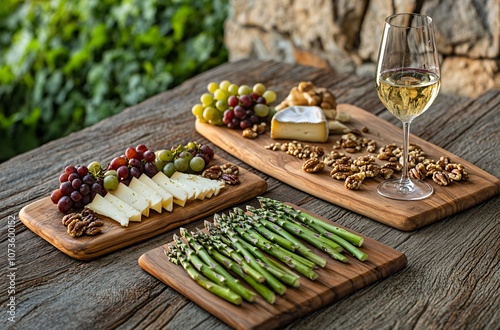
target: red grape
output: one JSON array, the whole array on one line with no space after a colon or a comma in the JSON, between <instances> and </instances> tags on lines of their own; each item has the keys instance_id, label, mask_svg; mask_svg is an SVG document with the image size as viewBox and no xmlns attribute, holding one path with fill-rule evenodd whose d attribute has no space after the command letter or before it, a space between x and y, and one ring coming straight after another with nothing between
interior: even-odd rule
<instances>
[{"instance_id":1,"label":"red grape","mask_svg":"<svg viewBox=\"0 0 500 330\"><path fill-rule=\"evenodd\" d=\"M73 205L73 202L69 196L62 196L59 200L57 204L58 208L62 213L66 213L70 211Z\"/></svg>"},{"instance_id":2,"label":"red grape","mask_svg":"<svg viewBox=\"0 0 500 330\"><path fill-rule=\"evenodd\" d=\"M60 198L65 195L61 192L61 190L59 189L55 189L51 194L51 201L55 204L57 204Z\"/></svg>"},{"instance_id":3,"label":"red grape","mask_svg":"<svg viewBox=\"0 0 500 330\"><path fill-rule=\"evenodd\" d=\"M65 173L69 174L68 175L72 173L76 173L77 171L76 167L74 166L67 166L65 169Z\"/></svg>"},{"instance_id":4,"label":"red grape","mask_svg":"<svg viewBox=\"0 0 500 330\"><path fill-rule=\"evenodd\" d=\"M260 117L258 117L258 116L254 114L255 115L251 115L250 117L250 121L254 124L258 124L260 121Z\"/></svg>"},{"instance_id":5,"label":"red grape","mask_svg":"<svg viewBox=\"0 0 500 330\"><path fill-rule=\"evenodd\" d=\"M265 98L261 96L259 96L256 101L257 104L267 104L267 102Z\"/></svg>"},{"instance_id":6,"label":"red grape","mask_svg":"<svg viewBox=\"0 0 500 330\"><path fill-rule=\"evenodd\" d=\"M213 150L210 146L206 145L201 145L200 148L201 153L202 153L208 156L210 160L213 159L214 155L214 151Z\"/></svg>"},{"instance_id":7,"label":"red grape","mask_svg":"<svg viewBox=\"0 0 500 330\"><path fill-rule=\"evenodd\" d=\"M136 157L137 153L136 149L132 147L128 147L130 148L127 148L125 152L125 156L129 159L132 159Z\"/></svg>"},{"instance_id":8,"label":"red grape","mask_svg":"<svg viewBox=\"0 0 500 330\"><path fill-rule=\"evenodd\" d=\"M128 178L130 173L128 167L126 166L121 166L116 170L117 172L117 176L118 174L119 179L123 180Z\"/></svg>"},{"instance_id":9,"label":"red grape","mask_svg":"<svg viewBox=\"0 0 500 330\"><path fill-rule=\"evenodd\" d=\"M90 186L95 183L95 181L93 177L89 174L85 175L82 179L82 182Z\"/></svg>"},{"instance_id":10,"label":"red grape","mask_svg":"<svg viewBox=\"0 0 500 330\"><path fill-rule=\"evenodd\" d=\"M84 183L80 186L80 189L79 190L82 195L88 195L90 193L91 189L89 185Z\"/></svg>"},{"instance_id":11,"label":"red grape","mask_svg":"<svg viewBox=\"0 0 500 330\"><path fill-rule=\"evenodd\" d=\"M144 165L144 173L150 177L152 177L158 173L158 169L156 167L154 163L148 162Z\"/></svg>"},{"instance_id":12,"label":"red grape","mask_svg":"<svg viewBox=\"0 0 500 330\"><path fill-rule=\"evenodd\" d=\"M134 177L139 178L142 173L140 169L136 167L131 167L130 170L130 176Z\"/></svg>"},{"instance_id":13,"label":"red grape","mask_svg":"<svg viewBox=\"0 0 500 330\"><path fill-rule=\"evenodd\" d=\"M145 154L141 151L137 151L135 159L139 160L139 161L143 160L143 154Z\"/></svg>"},{"instance_id":14,"label":"red grape","mask_svg":"<svg viewBox=\"0 0 500 330\"><path fill-rule=\"evenodd\" d=\"M143 157L144 155L144 160L147 162L154 162L156 157L154 152L149 150L147 150L146 152L145 150Z\"/></svg>"},{"instance_id":15,"label":"red grape","mask_svg":"<svg viewBox=\"0 0 500 330\"><path fill-rule=\"evenodd\" d=\"M65 172L63 173L59 176L59 181L60 183L68 181L68 178L69 174Z\"/></svg>"},{"instance_id":16,"label":"red grape","mask_svg":"<svg viewBox=\"0 0 500 330\"><path fill-rule=\"evenodd\" d=\"M240 122L240 128L243 129L249 128L252 127L252 121L251 123L250 119L245 119Z\"/></svg>"},{"instance_id":17,"label":"red grape","mask_svg":"<svg viewBox=\"0 0 500 330\"><path fill-rule=\"evenodd\" d=\"M91 201L91 197L88 193L87 195L83 195L83 197L81 201L83 205L86 205L90 203Z\"/></svg>"},{"instance_id":18,"label":"red grape","mask_svg":"<svg viewBox=\"0 0 500 330\"><path fill-rule=\"evenodd\" d=\"M79 178L79 175L75 172L76 173L71 173L68 177L68 181L71 182L74 180Z\"/></svg>"},{"instance_id":19,"label":"red grape","mask_svg":"<svg viewBox=\"0 0 500 330\"><path fill-rule=\"evenodd\" d=\"M256 101L260 96L260 95L254 92L253 91L250 95L251 98Z\"/></svg>"},{"instance_id":20,"label":"red grape","mask_svg":"<svg viewBox=\"0 0 500 330\"><path fill-rule=\"evenodd\" d=\"M73 188L78 189L79 189L82 184L82 181L78 178L76 179L74 179L71 183L73 187Z\"/></svg>"},{"instance_id":21,"label":"red grape","mask_svg":"<svg viewBox=\"0 0 500 330\"><path fill-rule=\"evenodd\" d=\"M94 183L91 188L92 193L101 194L102 194L102 188L100 184L96 183Z\"/></svg>"},{"instance_id":22,"label":"red grape","mask_svg":"<svg viewBox=\"0 0 500 330\"><path fill-rule=\"evenodd\" d=\"M71 199L75 202L77 202L81 200L83 196L82 195L79 191L73 191L70 196Z\"/></svg>"},{"instance_id":23,"label":"red grape","mask_svg":"<svg viewBox=\"0 0 500 330\"><path fill-rule=\"evenodd\" d=\"M240 96L240 101L242 106L246 108L251 107L253 103L253 102L252 98L248 95L244 95Z\"/></svg>"},{"instance_id":24,"label":"red grape","mask_svg":"<svg viewBox=\"0 0 500 330\"><path fill-rule=\"evenodd\" d=\"M77 167L77 172L80 177L81 178L85 176L88 172L88 170L87 166L82 166L84 165Z\"/></svg>"},{"instance_id":25,"label":"red grape","mask_svg":"<svg viewBox=\"0 0 500 330\"><path fill-rule=\"evenodd\" d=\"M59 188L62 194L68 196L69 196L74 189L71 183L72 182L67 181L62 183L61 183Z\"/></svg>"},{"instance_id":26,"label":"red grape","mask_svg":"<svg viewBox=\"0 0 500 330\"><path fill-rule=\"evenodd\" d=\"M136 151L141 151L139 152L145 153L148 149L145 144L140 144L136 147Z\"/></svg>"},{"instance_id":27,"label":"red grape","mask_svg":"<svg viewBox=\"0 0 500 330\"><path fill-rule=\"evenodd\" d=\"M127 165L127 161L126 158L122 157L115 157L111 162L108 167L108 169L112 170L116 170L121 166L125 166Z\"/></svg>"},{"instance_id":28,"label":"red grape","mask_svg":"<svg viewBox=\"0 0 500 330\"><path fill-rule=\"evenodd\" d=\"M234 118L234 114L233 110L228 109L224 111L223 117L223 121L226 125Z\"/></svg>"},{"instance_id":29,"label":"red grape","mask_svg":"<svg viewBox=\"0 0 500 330\"><path fill-rule=\"evenodd\" d=\"M239 100L237 96L235 95L233 95L228 98L228 104L230 107L234 107L238 105L239 104Z\"/></svg>"},{"instance_id":30,"label":"red grape","mask_svg":"<svg viewBox=\"0 0 500 330\"><path fill-rule=\"evenodd\" d=\"M239 119L235 117L236 118L233 118L231 122L227 124L228 127L232 129L235 129L240 127L240 119Z\"/></svg>"},{"instance_id":31,"label":"red grape","mask_svg":"<svg viewBox=\"0 0 500 330\"><path fill-rule=\"evenodd\" d=\"M244 119L246 115L246 111L243 107L238 105L234 109L234 116L238 119Z\"/></svg>"}]
</instances>

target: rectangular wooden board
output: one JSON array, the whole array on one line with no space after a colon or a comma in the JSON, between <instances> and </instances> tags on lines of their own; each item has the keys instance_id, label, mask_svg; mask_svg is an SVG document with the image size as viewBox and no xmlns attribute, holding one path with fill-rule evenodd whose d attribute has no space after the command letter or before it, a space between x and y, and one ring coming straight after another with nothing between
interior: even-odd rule
<instances>
[{"instance_id":1,"label":"rectangular wooden board","mask_svg":"<svg viewBox=\"0 0 500 330\"><path fill-rule=\"evenodd\" d=\"M216 317L236 329L273 329L281 327L302 316L340 299L357 290L386 277L405 267L407 262L406 256L402 253L368 237L358 234L364 237L364 242L361 249L369 256L367 260L362 262L344 252L349 259L349 264L344 264L334 260L324 253L312 247L311 250L328 260L327 265L323 268L316 269L319 276L317 280L313 281L301 276L301 285L297 288L288 288L286 293L282 296L277 296L275 304L271 305L259 296L254 303L243 302L241 306L236 306L212 294L194 283L182 267L169 262L164 253L167 244L154 249L142 255L139 260L140 267L166 284L185 296ZM287 204L324 220L329 221L322 217L307 211L292 204ZM335 226L342 227L333 222Z\"/></svg>"},{"instance_id":2,"label":"rectangular wooden board","mask_svg":"<svg viewBox=\"0 0 500 330\"><path fill-rule=\"evenodd\" d=\"M304 172L301 168L304 161L280 151L267 150L263 147L274 142L290 142L282 140L272 140L268 132L255 139L244 139L239 131L196 122L196 130L207 139L229 153L255 168L302 191L401 230L410 231L435 222L478 204L498 194L500 190L500 180L463 159L414 135L410 136L410 142L419 145L431 159L437 159L441 156L448 156L455 163L463 164L470 178L466 181L455 182L445 187L439 186L428 177L427 181L433 185L434 193L429 198L419 201L400 201L383 197L377 193L376 187L383 180L379 178L366 179L359 190L349 190L344 187L344 182L333 179L328 175L332 167L327 167L321 172L312 174ZM402 144L402 130L388 122L360 108L347 104L339 104L337 110L349 113L352 118L348 126L361 130L364 126L370 130L362 136L375 140L379 147L393 143ZM331 135L327 143L306 143L323 147L327 154L341 135ZM361 155L366 155L367 151L353 154L346 153L346 155L356 158ZM378 164L383 165L382 161L377 160Z\"/></svg>"},{"instance_id":3,"label":"rectangular wooden board","mask_svg":"<svg viewBox=\"0 0 500 330\"><path fill-rule=\"evenodd\" d=\"M149 217L143 217L142 222L131 222L128 227L123 227L111 219L101 216L105 221L103 233L95 236L83 236L76 238L71 237L66 231L66 227L61 223L63 215L51 201L49 197L43 198L22 208L19 215L22 222L31 230L61 251L74 258L82 260L89 260L142 241L180 226L210 215L218 211L250 199L263 193L267 190L267 183L261 178L250 172L240 168L239 176L241 183L237 185L226 185L218 195L209 199L189 201L183 208L175 204L172 212L164 211L160 214L152 210ZM216 156L212 164L222 164L228 161Z\"/></svg>"}]
</instances>

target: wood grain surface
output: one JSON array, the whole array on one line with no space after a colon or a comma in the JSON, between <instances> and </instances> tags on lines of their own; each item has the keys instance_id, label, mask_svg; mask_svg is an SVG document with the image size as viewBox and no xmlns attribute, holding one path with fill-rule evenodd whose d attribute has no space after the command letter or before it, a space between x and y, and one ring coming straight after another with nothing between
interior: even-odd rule
<instances>
[{"instance_id":1,"label":"wood grain surface","mask_svg":"<svg viewBox=\"0 0 500 330\"><path fill-rule=\"evenodd\" d=\"M236 306L212 294L195 283L188 275L180 265L176 265L168 261L164 253L165 245L154 249L142 255L139 260L140 267L162 281L235 329L247 330L254 329L273 329L285 326L293 320L338 300L355 291L374 282L382 279L405 267L407 260L404 254L370 238L364 237L365 240L361 249L369 256L367 260L362 262L344 252L349 259L349 264L344 264L334 260L321 251L309 246L316 254L320 255L328 261L326 266L316 270L319 275L318 279L313 281L301 276L301 285L297 288L288 288L286 293L281 296L277 295L275 304L271 305L259 296L254 303L243 302L241 306ZM328 220L308 211L288 203L291 206L318 217L328 222ZM332 221L331 224L342 227Z\"/></svg>"},{"instance_id":2,"label":"wood grain surface","mask_svg":"<svg viewBox=\"0 0 500 330\"><path fill-rule=\"evenodd\" d=\"M165 232L207 216L216 212L264 193L267 188L266 182L259 177L241 168L239 176L241 183L237 185L226 185L217 196L208 199L189 201L183 208L175 204L173 211L159 213L152 210L149 217L143 217L142 222L130 222L129 227L123 227L108 217L100 216L104 221L103 233L95 236L89 236L85 235L77 238L71 237L66 231L66 227L61 223L62 215L48 197L43 198L22 208L19 214L19 218L28 228L64 253L74 258L82 260L90 260ZM223 164L228 161L216 156L212 164Z\"/></svg>"},{"instance_id":3,"label":"wood grain surface","mask_svg":"<svg viewBox=\"0 0 500 330\"><path fill-rule=\"evenodd\" d=\"M279 180L307 193L401 230L410 231L432 223L483 202L500 193L500 180L469 162L445 150L414 135L410 136L410 142L419 145L429 158L437 160L442 156L448 156L453 163L459 163L465 166L470 179L451 184L445 187L439 186L428 177L426 181L434 187L434 193L429 198L418 201L403 201L386 198L377 193L377 185L383 180L379 177L365 179L359 190L349 190L344 187L344 180L333 180L329 174L331 167L326 166L323 171L312 174L301 170L304 161L280 151L267 150L263 147L276 142L282 143L291 142L287 140L273 140L268 132L255 139L242 138L240 131L196 122L196 130L210 141L247 164ZM376 141L378 147L394 143L401 145L403 130L358 107L348 104L339 104L336 110L351 114L351 120L347 125L360 131L364 126L370 130L362 136ZM322 147L326 154L333 149L335 143L342 135L331 135L326 143L302 143ZM370 155L366 151L357 153L349 153L341 148L339 151L354 159L362 155ZM383 161L377 160L378 165L384 165ZM394 177L400 176L400 172L395 172ZM377 156L378 148L372 155Z\"/></svg>"},{"instance_id":4,"label":"wood grain surface","mask_svg":"<svg viewBox=\"0 0 500 330\"><path fill-rule=\"evenodd\" d=\"M237 84L253 84L260 81L278 94L278 100L285 98L292 87L303 81L312 81L316 86L327 87L333 91L339 103L353 104L399 127L398 120L385 110L376 93L373 79L298 65L248 59L222 65L197 76L181 85L149 99L97 124L41 146L0 164L0 241L6 250L10 232L15 230L15 281L16 323L9 321L5 309L0 320L0 329L97 329L192 329L229 330L229 326L139 267L137 261L141 255L171 241L176 230L171 230L87 262L71 258L30 230L17 217L23 207L49 195L57 186L57 176L69 164L85 164L97 159L112 159L121 148L144 143L153 150L193 140L211 144L195 130L191 108L205 91L209 82L227 79ZM378 330L407 329L459 329L496 330L500 321L498 289L500 285L500 195L429 225L410 232L401 231L290 186L246 164L214 145L217 154L265 180L269 188L263 196L293 203L404 253L409 261L407 267L383 280L372 283L331 304L296 319L282 328L287 330L330 329L374 329ZM500 90L491 90L475 99L460 97L441 93L430 108L412 123L411 133L464 159L500 179ZM4 249L4 266L0 270L2 294L0 304L5 308L10 299L7 293L8 258ZM183 226L192 231L212 218L208 216ZM254 198L244 204L259 205Z\"/></svg>"}]
</instances>

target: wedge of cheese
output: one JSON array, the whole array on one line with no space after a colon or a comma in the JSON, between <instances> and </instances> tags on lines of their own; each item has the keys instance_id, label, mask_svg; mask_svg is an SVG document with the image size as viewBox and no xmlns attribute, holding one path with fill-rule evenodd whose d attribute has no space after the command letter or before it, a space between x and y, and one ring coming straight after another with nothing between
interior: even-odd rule
<instances>
[{"instance_id":1,"label":"wedge of cheese","mask_svg":"<svg viewBox=\"0 0 500 330\"><path fill-rule=\"evenodd\" d=\"M181 172L175 172L171 177L171 179L176 181L181 185L190 187L190 188L195 190L195 198L201 200L205 199L206 196L210 189L210 187L203 186L203 185L193 180L194 175L192 176L189 175Z\"/></svg>"},{"instance_id":2,"label":"wedge of cheese","mask_svg":"<svg viewBox=\"0 0 500 330\"><path fill-rule=\"evenodd\" d=\"M292 106L277 112L273 117L271 123L271 137L274 139L287 139L312 142L325 142L328 140L329 132L328 123L324 113L321 108L314 106Z\"/></svg>"},{"instance_id":3,"label":"wedge of cheese","mask_svg":"<svg viewBox=\"0 0 500 330\"><path fill-rule=\"evenodd\" d=\"M94 198L91 203L90 203L85 206L87 207L96 213L110 218L116 221L121 225L128 228L129 220L128 216L103 197L101 195L97 194Z\"/></svg>"},{"instance_id":4,"label":"wedge of cheese","mask_svg":"<svg viewBox=\"0 0 500 330\"><path fill-rule=\"evenodd\" d=\"M173 195L168 192L168 191L161 187L154 181L148 176L146 174L142 174L139 178L142 182L159 193L162 197L162 206L166 211L171 212L173 209Z\"/></svg>"},{"instance_id":5,"label":"wedge of cheese","mask_svg":"<svg viewBox=\"0 0 500 330\"><path fill-rule=\"evenodd\" d=\"M144 216L149 217L150 204L147 198L136 192L124 184L120 182L116 190L108 192L112 194L123 201L136 209L141 212Z\"/></svg>"},{"instance_id":6,"label":"wedge of cheese","mask_svg":"<svg viewBox=\"0 0 500 330\"><path fill-rule=\"evenodd\" d=\"M134 191L145 197L148 200L150 208L160 213L162 212L162 204L163 200L160 194L154 190L137 178L133 177L128 187Z\"/></svg>"},{"instance_id":7,"label":"wedge of cheese","mask_svg":"<svg viewBox=\"0 0 500 330\"><path fill-rule=\"evenodd\" d=\"M192 186L201 191L201 196L204 196L204 198L210 198L215 195L218 195L222 187L226 186L223 181L212 180L198 175L183 173L179 172L175 172L171 178Z\"/></svg>"},{"instance_id":8,"label":"wedge of cheese","mask_svg":"<svg viewBox=\"0 0 500 330\"><path fill-rule=\"evenodd\" d=\"M188 195L186 191L175 181L171 179L162 172L161 171L154 175L151 179L161 187L171 194L173 195L173 203L183 207L186 203L188 199Z\"/></svg>"},{"instance_id":9,"label":"wedge of cheese","mask_svg":"<svg viewBox=\"0 0 500 330\"><path fill-rule=\"evenodd\" d=\"M136 209L123 201L117 197L109 193L107 194L106 194L104 198L128 217L129 221L138 222L142 221L142 216L141 212Z\"/></svg>"}]
</instances>

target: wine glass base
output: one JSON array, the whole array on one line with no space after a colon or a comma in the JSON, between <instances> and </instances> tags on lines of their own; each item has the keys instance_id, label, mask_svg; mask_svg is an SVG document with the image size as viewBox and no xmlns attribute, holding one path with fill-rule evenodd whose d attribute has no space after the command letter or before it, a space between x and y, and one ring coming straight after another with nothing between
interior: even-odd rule
<instances>
[{"instance_id":1,"label":"wine glass base","mask_svg":"<svg viewBox=\"0 0 500 330\"><path fill-rule=\"evenodd\" d=\"M407 181L401 181L401 179L393 179L384 181L378 185L377 190L379 194L385 197L398 200L421 200L426 198L430 196L433 192L433 187L426 182L409 180Z\"/></svg>"}]
</instances>

